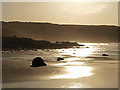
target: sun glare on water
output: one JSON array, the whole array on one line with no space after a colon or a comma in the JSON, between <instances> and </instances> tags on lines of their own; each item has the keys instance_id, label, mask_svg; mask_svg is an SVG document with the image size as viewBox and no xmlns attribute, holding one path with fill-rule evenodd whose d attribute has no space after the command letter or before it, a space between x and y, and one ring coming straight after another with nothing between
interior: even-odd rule
<instances>
[{"instance_id":1,"label":"sun glare on water","mask_svg":"<svg viewBox=\"0 0 120 90\"><path fill-rule=\"evenodd\" d=\"M81 88L77 86L70 86L72 87L68 87L71 88Z\"/></svg>"},{"instance_id":2,"label":"sun glare on water","mask_svg":"<svg viewBox=\"0 0 120 90\"><path fill-rule=\"evenodd\" d=\"M91 55L94 50L95 52L95 48L93 47L86 47L88 48L84 47L80 47L82 48L76 48L66 49L62 49L58 52L60 52L60 55L67 55L79 57L79 56L82 57L86 57L90 55L90 53Z\"/></svg>"}]
</instances>

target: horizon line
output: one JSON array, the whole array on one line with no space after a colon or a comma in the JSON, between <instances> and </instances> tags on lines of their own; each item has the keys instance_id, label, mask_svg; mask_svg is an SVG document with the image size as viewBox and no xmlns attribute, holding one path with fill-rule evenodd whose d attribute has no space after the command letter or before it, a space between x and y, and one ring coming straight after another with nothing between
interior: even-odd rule
<instances>
[{"instance_id":1,"label":"horizon line","mask_svg":"<svg viewBox=\"0 0 120 90\"><path fill-rule=\"evenodd\" d=\"M7 21L1 20L3 21L0 21L1 22L5 22L10 23L8 22L13 22L26 23L43 23L43 24L47 23L51 24L64 25L75 25L88 26L115 26L120 27L120 25L110 24L85 24L71 23L58 23L46 21L47 22L43 21L25 21L13 20L9 21L11 20Z\"/></svg>"}]
</instances>

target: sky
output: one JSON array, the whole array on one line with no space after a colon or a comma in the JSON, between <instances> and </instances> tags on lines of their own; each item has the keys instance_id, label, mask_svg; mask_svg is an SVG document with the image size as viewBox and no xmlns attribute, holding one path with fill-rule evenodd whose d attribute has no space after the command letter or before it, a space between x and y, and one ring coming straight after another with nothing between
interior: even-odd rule
<instances>
[{"instance_id":1,"label":"sky","mask_svg":"<svg viewBox=\"0 0 120 90\"><path fill-rule=\"evenodd\" d=\"M5 21L17 21L34 22L48 22L60 24L70 24L87 25L118 25L118 2L3 2L2 5L2 20Z\"/></svg>"}]
</instances>

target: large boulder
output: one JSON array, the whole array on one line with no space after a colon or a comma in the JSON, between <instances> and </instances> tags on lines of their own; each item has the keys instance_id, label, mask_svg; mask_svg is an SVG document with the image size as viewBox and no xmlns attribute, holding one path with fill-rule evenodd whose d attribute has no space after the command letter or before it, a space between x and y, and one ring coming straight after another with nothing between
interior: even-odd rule
<instances>
[{"instance_id":1,"label":"large boulder","mask_svg":"<svg viewBox=\"0 0 120 90\"><path fill-rule=\"evenodd\" d=\"M41 57L37 57L33 59L32 62L32 66L30 67L38 67L43 66L47 66L44 62L44 61Z\"/></svg>"}]
</instances>

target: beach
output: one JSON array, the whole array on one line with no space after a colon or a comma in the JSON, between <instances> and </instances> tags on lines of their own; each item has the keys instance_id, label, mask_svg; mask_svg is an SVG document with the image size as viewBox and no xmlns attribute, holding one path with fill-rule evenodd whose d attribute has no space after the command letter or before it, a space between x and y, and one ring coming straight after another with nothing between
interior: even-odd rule
<instances>
[{"instance_id":1,"label":"beach","mask_svg":"<svg viewBox=\"0 0 120 90\"><path fill-rule=\"evenodd\" d=\"M84 48L86 47L81 48L63 49L51 49L47 50L47 49L44 50L38 49L38 51L31 50L25 51L26 50L14 51L3 51L2 68L3 72L2 73L3 84L3 88L118 88L118 58L116 54L116 52L108 52L107 48L105 48L105 51L111 56L102 56L102 53L97 49L94 50L93 47L94 46L94 48L98 48L98 46L102 46L99 49L104 47L108 47L108 45L103 45L98 45L89 46L88 44L89 48ZM34 58L36 57L42 57L47 65L48 66L36 67L31 67L33 57ZM57 61L58 57L62 57L65 59L61 61ZM82 50L83 54L80 54ZM111 48L115 50L117 49ZM87 51L88 53L85 52Z\"/></svg>"},{"instance_id":2,"label":"beach","mask_svg":"<svg viewBox=\"0 0 120 90\"><path fill-rule=\"evenodd\" d=\"M0 86L2 86L2 90L22 90L26 89L31 90L38 89L63 90L73 90L77 87L77 90L115 90L119 88L118 77L118 73L120 69L118 63L119 65L120 49L119 51L120 42L118 34L120 30L120 23L118 23L118 16L120 7L120 3L115 0L106 0L105 2L100 0L44 0L11 0L1 0L1 34L1 49L0 53L2 54L0 59L2 67L0 68L2 79Z\"/></svg>"}]
</instances>

